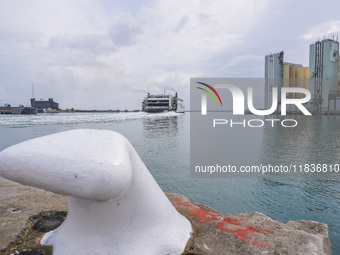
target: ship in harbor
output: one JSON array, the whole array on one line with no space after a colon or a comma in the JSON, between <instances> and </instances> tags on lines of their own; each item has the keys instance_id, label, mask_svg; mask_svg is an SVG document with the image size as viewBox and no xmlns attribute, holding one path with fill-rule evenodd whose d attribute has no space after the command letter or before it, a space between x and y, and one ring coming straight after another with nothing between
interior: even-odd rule
<instances>
[{"instance_id":1,"label":"ship in harbor","mask_svg":"<svg viewBox=\"0 0 340 255\"><path fill-rule=\"evenodd\" d=\"M168 94L151 95L149 92L142 102L142 111L147 112L153 113L171 111L182 113L184 112L185 106L183 100L179 98L177 92L176 92L175 96Z\"/></svg>"}]
</instances>

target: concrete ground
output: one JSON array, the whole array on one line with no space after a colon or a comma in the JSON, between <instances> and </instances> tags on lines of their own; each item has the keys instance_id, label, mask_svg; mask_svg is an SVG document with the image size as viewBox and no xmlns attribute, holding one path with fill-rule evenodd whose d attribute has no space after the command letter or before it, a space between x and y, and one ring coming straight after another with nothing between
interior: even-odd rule
<instances>
[{"instance_id":1,"label":"concrete ground","mask_svg":"<svg viewBox=\"0 0 340 255\"><path fill-rule=\"evenodd\" d=\"M59 195L49 192L31 187L26 186L6 180L0 178L0 250L4 249L10 242L15 240L17 236L24 227L29 216L35 215L42 211L57 210L67 211L67 199L65 196Z\"/></svg>"},{"instance_id":2,"label":"concrete ground","mask_svg":"<svg viewBox=\"0 0 340 255\"><path fill-rule=\"evenodd\" d=\"M259 255L275 255L279 254L296 255L296 254L307 255L315 254L322 255L331 255L332 253L328 235L328 228L326 224L304 220L295 222L291 221L285 224L271 219L267 216L258 212L234 214L222 214L207 206L194 203L189 201L186 197L177 194L167 193L166 194L170 201L180 213L186 217L191 223L193 228L192 238L188 241L184 254L194 254L217 255L223 254L234 255L242 255L246 254ZM63 211L67 211L67 198L63 196L37 189L25 186L6 180L0 179L0 253L9 243L14 241L24 227L29 216L35 215L43 211L49 211L54 210ZM32 241L39 244L38 239ZM15 248L17 244L13 244Z\"/></svg>"}]
</instances>

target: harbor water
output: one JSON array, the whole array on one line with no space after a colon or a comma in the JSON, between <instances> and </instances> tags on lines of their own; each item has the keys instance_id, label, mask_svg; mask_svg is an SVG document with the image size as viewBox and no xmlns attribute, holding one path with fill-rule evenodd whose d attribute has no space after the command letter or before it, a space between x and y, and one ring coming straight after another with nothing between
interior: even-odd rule
<instances>
[{"instance_id":1,"label":"harbor water","mask_svg":"<svg viewBox=\"0 0 340 255\"><path fill-rule=\"evenodd\" d=\"M0 115L0 150L26 140L54 133L78 128L107 129L117 131L128 138L153 176L164 191L183 194L193 202L205 204L223 213L237 213L257 211L264 213L274 219L282 222L304 220L312 220L328 224L333 254L340 254L340 178L326 178L322 179L306 178L190 178L190 113L181 114L173 113L150 114L141 112L122 112L120 113L71 113L24 115ZM241 148L256 143L258 147L256 153L249 153L239 156L240 160L244 157L254 157L254 161L260 161L280 164L286 161L315 160L309 163L324 162L340 162L340 116L311 116L309 121L299 120L299 126L296 133L290 132L282 132L277 136L276 127L270 129L262 128L257 129L255 137L243 141L239 140ZM284 157L278 152L285 149Z\"/></svg>"}]
</instances>

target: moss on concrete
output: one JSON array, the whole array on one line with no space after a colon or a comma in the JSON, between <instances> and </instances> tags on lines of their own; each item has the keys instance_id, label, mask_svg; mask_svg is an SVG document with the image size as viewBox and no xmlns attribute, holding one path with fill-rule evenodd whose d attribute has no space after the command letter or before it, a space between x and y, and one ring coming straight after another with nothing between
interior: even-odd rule
<instances>
[{"instance_id":1,"label":"moss on concrete","mask_svg":"<svg viewBox=\"0 0 340 255\"><path fill-rule=\"evenodd\" d=\"M12 254L29 255L52 255L52 247L48 246L43 246L40 244L40 240L47 231L45 232L40 231L39 225L42 225L37 223L45 221L47 222L50 217L55 218L55 216L60 216L57 218L62 219L60 224L53 222L54 226L50 224L50 228L48 231L52 230L59 226L65 218L67 213L63 211L46 211L29 217L25 227L17 237L15 241L11 242L5 249L1 251L1 254L8 255Z\"/></svg>"}]
</instances>

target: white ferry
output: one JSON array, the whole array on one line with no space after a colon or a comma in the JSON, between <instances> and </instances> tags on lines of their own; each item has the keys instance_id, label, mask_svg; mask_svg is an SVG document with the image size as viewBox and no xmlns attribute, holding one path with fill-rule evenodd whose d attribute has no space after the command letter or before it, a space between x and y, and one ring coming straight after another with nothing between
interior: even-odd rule
<instances>
[{"instance_id":1,"label":"white ferry","mask_svg":"<svg viewBox=\"0 0 340 255\"><path fill-rule=\"evenodd\" d=\"M176 92L175 96L169 94L165 95L151 95L149 92L148 94L144 99L142 103L142 110L145 112L150 112L154 113L156 112L173 111L177 112L182 113L184 112L185 106L183 100L179 98Z\"/></svg>"}]
</instances>

